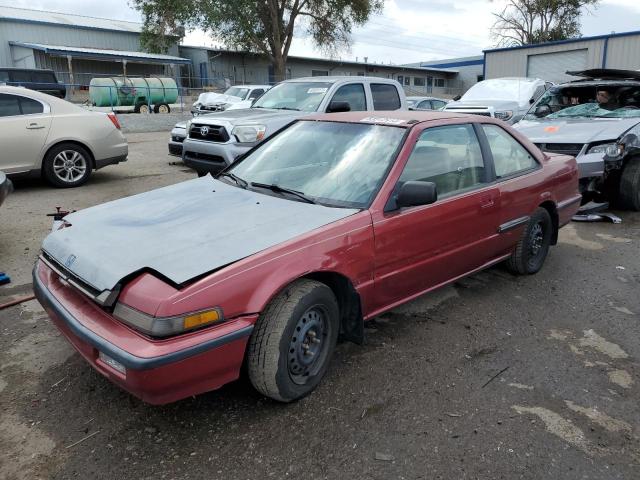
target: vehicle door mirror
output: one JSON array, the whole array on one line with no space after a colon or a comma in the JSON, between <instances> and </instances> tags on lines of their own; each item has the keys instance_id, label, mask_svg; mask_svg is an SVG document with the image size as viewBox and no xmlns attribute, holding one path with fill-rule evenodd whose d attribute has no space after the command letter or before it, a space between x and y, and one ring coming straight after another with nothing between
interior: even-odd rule
<instances>
[{"instance_id":1,"label":"vehicle door mirror","mask_svg":"<svg viewBox=\"0 0 640 480\"><path fill-rule=\"evenodd\" d=\"M529 100L529 104L532 105L535 103L535 99L534 98L530 98Z\"/></svg>"},{"instance_id":2,"label":"vehicle door mirror","mask_svg":"<svg viewBox=\"0 0 640 480\"><path fill-rule=\"evenodd\" d=\"M345 101L331 101L326 111L328 113L347 112L351 110L351 108L349 102Z\"/></svg>"},{"instance_id":3,"label":"vehicle door mirror","mask_svg":"<svg viewBox=\"0 0 640 480\"><path fill-rule=\"evenodd\" d=\"M456 101L460 100L462 98L461 95L457 95L453 97L453 100Z\"/></svg>"},{"instance_id":4,"label":"vehicle door mirror","mask_svg":"<svg viewBox=\"0 0 640 480\"><path fill-rule=\"evenodd\" d=\"M420 181L407 181L401 186L396 203L399 208L431 204L437 200L437 191L436 184L432 182Z\"/></svg>"},{"instance_id":5,"label":"vehicle door mirror","mask_svg":"<svg viewBox=\"0 0 640 480\"><path fill-rule=\"evenodd\" d=\"M552 113L551 108L547 105L541 105L537 106L534 112L534 115L539 118L545 117L546 116Z\"/></svg>"}]
</instances>

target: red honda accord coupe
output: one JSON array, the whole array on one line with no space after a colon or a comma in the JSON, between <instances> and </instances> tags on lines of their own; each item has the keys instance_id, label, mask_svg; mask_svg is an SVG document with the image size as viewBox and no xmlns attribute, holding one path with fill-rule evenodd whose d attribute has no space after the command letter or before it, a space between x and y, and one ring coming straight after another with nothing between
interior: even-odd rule
<instances>
[{"instance_id":1,"label":"red honda accord coupe","mask_svg":"<svg viewBox=\"0 0 640 480\"><path fill-rule=\"evenodd\" d=\"M258 146L216 178L208 176L115 201L68 215L60 227L46 238L33 273L35 294L62 333L95 369L121 387L151 404L162 404L211 390L237 379L244 362L253 386L267 396L287 403L312 392L326 372L338 338L361 342L365 321L429 291L502 261L516 274L533 274L543 266L549 247L557 241L558 229L569 221L580 204L576 160L569 156L545 154L506 124L492 118L444 113L396 112L353 112L315 116L299 120Z\"/></svg>"}]
</instances>

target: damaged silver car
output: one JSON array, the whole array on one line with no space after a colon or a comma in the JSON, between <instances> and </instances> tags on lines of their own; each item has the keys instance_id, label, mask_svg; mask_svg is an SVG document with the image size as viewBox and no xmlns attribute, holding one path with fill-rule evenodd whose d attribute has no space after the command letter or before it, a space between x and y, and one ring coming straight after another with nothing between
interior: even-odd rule
<instances>
[{"instance_id":1,"label":"damaged silver car","mask_svg":"<svg viewBox=\"0 0 640 480\"><path fill-rule=\"evenodd\" d=\"M609 201L621 208L640 211L640 71L601 69L566 73L583 78L551 88L534 104L523 120L513 126L529 138L543 151L573 155L577 158L580 174L580 186L584 203L593 200L599 202Z\"/></svg>"}]
</instances>

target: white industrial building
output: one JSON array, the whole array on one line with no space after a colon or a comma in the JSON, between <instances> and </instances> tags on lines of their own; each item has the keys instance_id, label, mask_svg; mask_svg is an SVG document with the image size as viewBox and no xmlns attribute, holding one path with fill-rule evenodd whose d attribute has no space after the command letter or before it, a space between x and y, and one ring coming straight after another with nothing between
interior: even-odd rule
<instances>
[{"instance_id":1,"label":"white industrial building","mask_svg":"<svg viewBox=\"0 0 640 480\"><path fill-rule=\"evenodd\" d=\"M484 79L484 57L481 55L477 56L452 58L444 60L427 61L423 62L409 64L406 66L412 66L442 70L442 71L456 74L453 82L457 88L459 94L463 93L476 83Z\"/></svg>"},{"instance_id":2,"label":"white industrial building","mask_svg":"<svg viewBox=\"0 0 640 480\"><path fill-rule=\"evenodd\" d=\"M602 68L633 70L640 70L640 31L619 33L523 46L484 50L484 75L486 79L504 77L535 77L555 82L561 82L576 78L566 74L567 71L578 71L587 69Z\"/></svg>"}]
</instances>

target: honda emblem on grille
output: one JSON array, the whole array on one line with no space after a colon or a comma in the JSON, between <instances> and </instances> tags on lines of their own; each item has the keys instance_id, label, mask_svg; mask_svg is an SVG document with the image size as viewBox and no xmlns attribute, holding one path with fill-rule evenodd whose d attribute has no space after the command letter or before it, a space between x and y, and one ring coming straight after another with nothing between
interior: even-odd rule
<instances>
[{"instance_id":1,"label":"honda emblem on grille","mask_svg":"<svg viewBox=\"0 0 640 480\"><path fill-rule=\"evenodd\" d=\"M200 128L200 132L202 136L207 136L209 133L209 127L205 126L203 126Z\"/></svg>"},{"instance_id":2,"label":"honda emblem on grille","mask_svg":"<svg viewBox=\"0 0 640 480\"><path fill-rule=\"evenodd\" d=\"M65 262L65 266L68 268L70 268L73 264L77 258L75 255L69 255Z\"/></svg>"}]
</instances>

